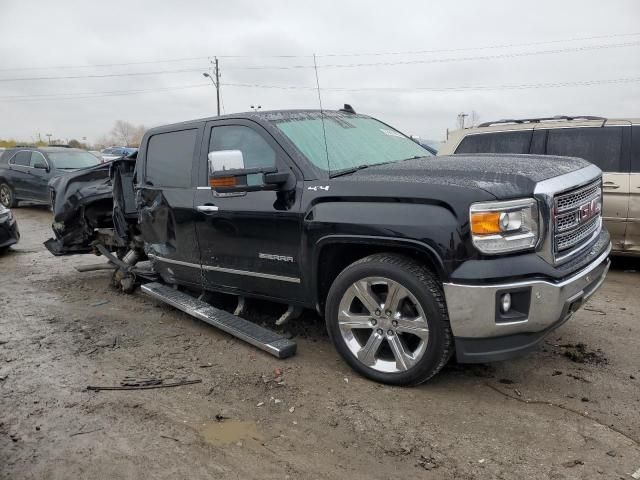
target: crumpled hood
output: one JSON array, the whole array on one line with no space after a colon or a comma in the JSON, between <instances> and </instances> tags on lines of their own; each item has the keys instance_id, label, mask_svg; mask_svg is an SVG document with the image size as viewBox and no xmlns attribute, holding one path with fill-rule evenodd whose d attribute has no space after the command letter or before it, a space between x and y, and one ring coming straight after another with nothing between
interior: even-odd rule
<instances>
[{"instance_id":1,"label":"crumpled hood","mask_svg":"<svg viewBox=\"0 0 640 480\"><path fill-rule=\"evenodd\" d=\"M428 157L369 167L348 176L351 181L382 181L386 183L415 184L414 183L485 190L500 200L532 195L535 187L538 182L587 167L591 164L581 158L533 155L493 154L474 154L472 155L459 155Z\"/></svg>"}]
</instances>

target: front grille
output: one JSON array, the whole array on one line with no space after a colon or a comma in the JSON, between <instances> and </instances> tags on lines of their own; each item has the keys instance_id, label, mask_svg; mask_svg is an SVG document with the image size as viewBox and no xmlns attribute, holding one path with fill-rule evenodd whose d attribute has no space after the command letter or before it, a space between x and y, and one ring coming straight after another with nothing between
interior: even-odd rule
<instances>
[{"instance_id":1,"label":"front grille","mask_svg":"<svg viewBox=\"0 0 640 480\"><path fill-rule=\"evenodd\" d=\"M600 194L600 179L596 182L573 191L556 196L555 202L556 204L556 212L560 213L575 209L576 208L585 203L586 200L589 200Z\"/></svg>"},{"instance_id":2,"label":"front grille","mask_svg":"<svg viewBox=\"0 0 640 480\"><path fill-rule=\"evenodd\" d=\"M592 238L600 231L602 226L601 215L601 178L587 185L555 196L554 201L554 256L556 261L563 260L587 245Z\"/></svg>"}]
</instances>

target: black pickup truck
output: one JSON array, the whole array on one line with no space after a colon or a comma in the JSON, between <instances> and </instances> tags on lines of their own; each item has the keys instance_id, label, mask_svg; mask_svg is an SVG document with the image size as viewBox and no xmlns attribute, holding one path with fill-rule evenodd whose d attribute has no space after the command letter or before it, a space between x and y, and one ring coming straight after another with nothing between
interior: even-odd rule
<instances>
[{"instance_id":1,"label":"black pickup truck","mask_svg":"<svg viewBox=\"0 0 640 480\"><path fill-rule=\"evenodd\" d=\"M322 315L337 352L358 372L376 381L402 385L418 384L434 376L454 353L460 362L484 362L507 359L532 349L552 330L564 323L602 283L609 267L610 238L601 221L601 170L581 159L530 155L464 155L433 157L417 143L387 124L347 108L339 111L298 110L234 114L154 128L146 133L136 158L125 159L62 177L56 187L54 237L45 244L56 255L95 251L122 267L120 277L124 281L136 262L151 264L137 273L136 279L158 280L146 292L165 286L165 300L181 308L171 292L219 292L289 304L289 313L308 307ZM212 313L195 298L189 312L204 319ZM250 341L251 333L242 325L238 336Z\"/></svg>"}]
</instances>

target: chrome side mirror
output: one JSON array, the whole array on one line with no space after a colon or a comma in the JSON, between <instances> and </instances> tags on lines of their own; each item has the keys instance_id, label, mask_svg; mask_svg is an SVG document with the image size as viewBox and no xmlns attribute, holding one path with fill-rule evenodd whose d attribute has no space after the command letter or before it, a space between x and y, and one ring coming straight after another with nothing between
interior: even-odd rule
<instances>
[{"instance_id":1,"label":"chrome side mirror","mask_svg":"<svg viewBox=\"0 0 640 480\"><path fill-rule=\"evenodd\" d=\"M245 167L242 151L238 150L223 150L221 151L215 151L208 154L209 175L211 176L215 173L219 174L224 171L231 170L243 170Z\"/></svg>"}]
</instances>

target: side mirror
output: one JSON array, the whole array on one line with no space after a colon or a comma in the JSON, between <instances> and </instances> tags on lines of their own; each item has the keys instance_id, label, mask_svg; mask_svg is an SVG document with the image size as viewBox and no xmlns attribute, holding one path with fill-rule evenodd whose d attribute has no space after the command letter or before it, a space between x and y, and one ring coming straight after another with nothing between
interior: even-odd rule
<instances>
[{"instance_id":1,"label":"side mirror","mask_svg":"<svg viewBox=\"0 0 640 480\"><path fill-rule=\"evenodd\" d=\"M222 172L230 170L244 170L245 166L242 152L239 150L224 150L220 151L210 152L208 155L209 175L212 176L214 172Z\"/></svg>"},{"instance_id":2,"label":"side mirror","mask_svg":"<svg viewBox=\"0 0 640 480\"><path fill-rule=\"evenodd\" d=\"M242 152L238 150L227 150L223 151L209 152L208 157L209 185L220 193L245 192L277 189L289 180L289 173L278 173L275 167L246 168Z\"/></svg>"},{"instance_id":3,"label":"side mirror","mask_svg":"<svg viewBox=\"0 0 640 480\"><path fill-rule=\"evenodd\" d=\"M47 164L41 161L37 161L33 166L33 168L38 169L47 170L48 172L49 168Z\"/></svg>"}]
</instances>

